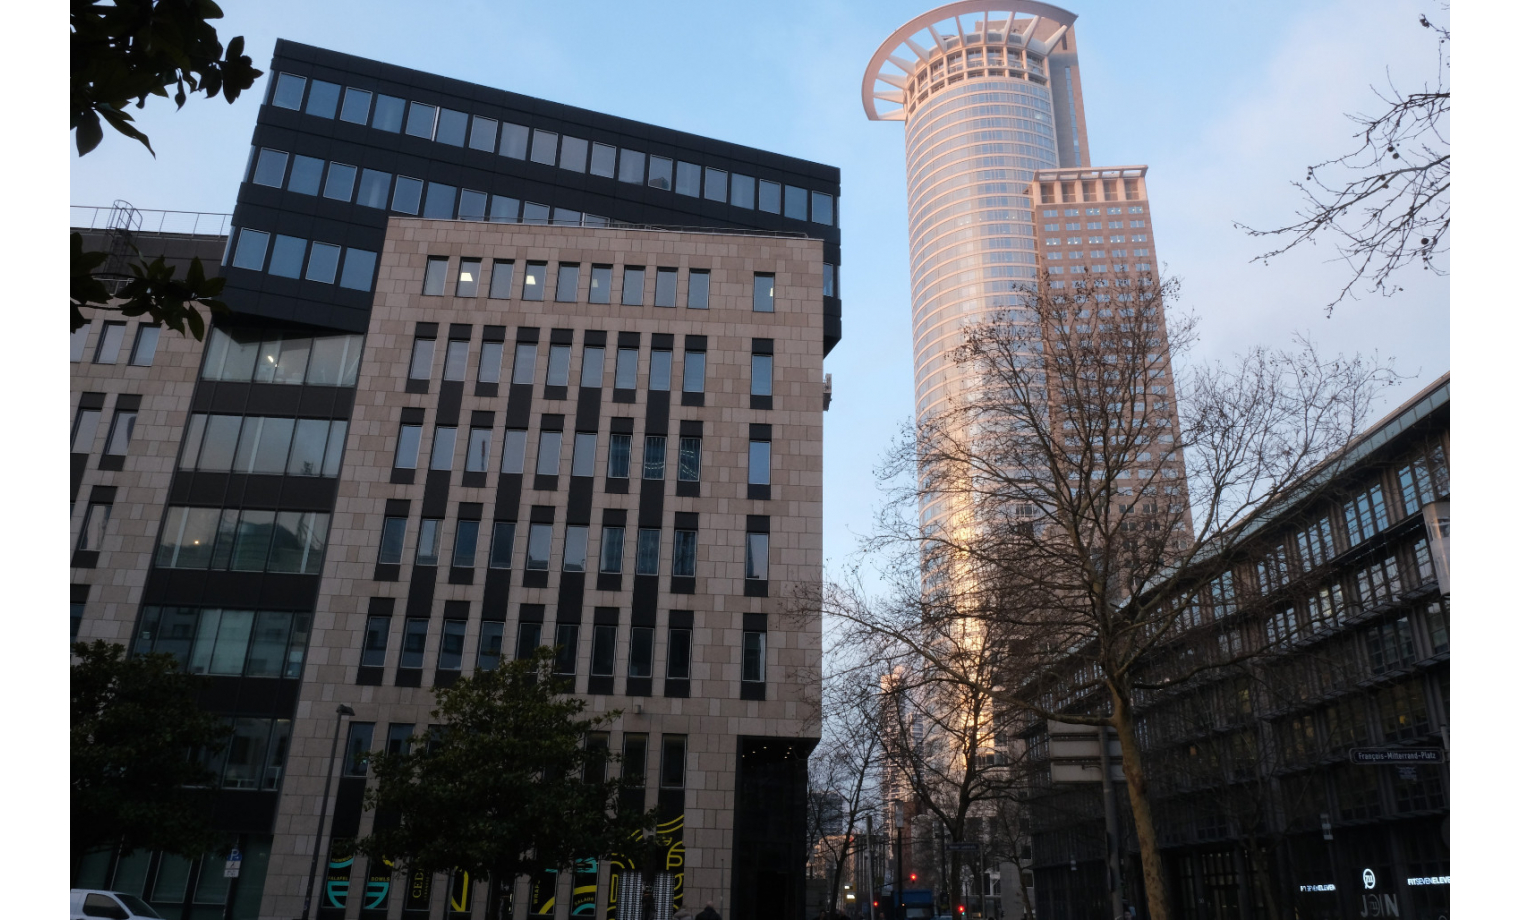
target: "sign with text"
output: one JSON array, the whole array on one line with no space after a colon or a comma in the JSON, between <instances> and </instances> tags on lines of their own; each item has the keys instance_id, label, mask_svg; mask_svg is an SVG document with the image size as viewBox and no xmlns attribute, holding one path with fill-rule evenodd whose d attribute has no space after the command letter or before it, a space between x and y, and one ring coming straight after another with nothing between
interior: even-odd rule
<instances>
[{"instance_id":1,"label":"sign with text","mask_svg":"<svg viewBox=\"0 0 1520 920\"><path fill-rule=\"evenodd\" d=\"M1445 750L1438 748L1353 748L1350 754L1350 763L1362 765L1396 765L1401 766L1427 764L1439 764L1445 762Z\"/></svg>"}]
</instances>

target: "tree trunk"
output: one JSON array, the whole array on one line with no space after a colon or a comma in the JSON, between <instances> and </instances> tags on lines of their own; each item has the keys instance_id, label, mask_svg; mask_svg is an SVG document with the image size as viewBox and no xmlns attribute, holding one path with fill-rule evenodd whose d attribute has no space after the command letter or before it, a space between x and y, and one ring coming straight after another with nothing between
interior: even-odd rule
<instances>
[{"instance_id":1,"label":"tree trunk","mask_svg":"<svg viewBox=\"0 0 1520 920\"><path fill-rule=\"evenodd\" d=\"M1112 705L1111 721L1121 745L1123 766L1141 860L1150 920L1170 920L1169 905L1165 887L1165 878L1159 845L1151 811L1146 780L1129 700L1110 682Z\"/></svg>"}]
</instances>

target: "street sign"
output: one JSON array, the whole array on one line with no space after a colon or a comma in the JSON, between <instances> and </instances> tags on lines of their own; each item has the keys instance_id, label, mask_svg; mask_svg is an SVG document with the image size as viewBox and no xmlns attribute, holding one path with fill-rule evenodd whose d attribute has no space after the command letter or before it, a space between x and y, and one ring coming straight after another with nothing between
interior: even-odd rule
<instances>
[{"instance_id":1,"label":"street sign","mask_svg":"<svg viewBox=\"0 0 1520 920\"><path fill-rule=\"evenodd\" d=\"M1350 762L1359 765L1396 765L1439 764L1445 762L1445 751L1440 748L1353 748L1350 753Z\"/></svg>"},{"instance_id":2,"label":"street sign","mask_svg":"<svg viewBox=\"0 0 1520 920\"><path fill-rule=\"evenodd\" d=\"M947 845L948 852L973 853L979 852L980 845L976 842L952 842Z\"/></svg>"},{"instance_id":3,"label":"street sign","mask_svg":"<svg viewBox=\"0 0 1520 920\"><path fill-rule=\"evenodd\" d=\"M238 878L240 874L241 863L243 858L239 850L234 848L225 862L224 867L224 878Z\"/></svg>"}]
</instances>

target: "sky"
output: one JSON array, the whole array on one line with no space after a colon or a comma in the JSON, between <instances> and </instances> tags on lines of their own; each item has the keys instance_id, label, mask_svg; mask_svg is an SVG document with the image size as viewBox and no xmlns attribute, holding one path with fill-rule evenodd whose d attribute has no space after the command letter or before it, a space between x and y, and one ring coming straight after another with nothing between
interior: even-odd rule
<instances>
[{"instance_id":1,"label":"sky","mask_svg":"<svg viewBox=\"0 0 1520 920\"><path fill-rule=\"evenodd\" d=\"M439 3L225 1L221 37L243 34L256 66L266 70L277 36L840 167L844 338L825 362L834 393L824 432L824 548L827 566L836 573L851 564L880 499L869 473L913 409L903 125L866 120L859 100L863 69L880 42L930 5L918 1L773 0L761 5L702 2ZM1411 89L1434 79L1438 69L1433 36L1417 22L1436 5L1399 0L1283 0L1274 4L1095 0L1073 5L1093 165L1147 164L1157 255L1182 282L1181 308L1198 314L1202 337L1191 360L1224 359L1255 346L1292 347L1294 334L1308 334L1323 350L1393 358L1406 379L1381 409L1389 410L1450 368L1450 296L1446 279L1414 268L1397 279L1406 289L1392 299L1367 294L1325 313L1348 272L1326 245L1276 259L1266 266L1250 261L1268 246L1233 225L1277 226L1291 221L1300 201L1291 185L1308 164L1350 151L1356 145L1346 113L1376 110L1375 86ZM134 114L159 151L156 159L131 140L109 133L96 152L70 161L69 204L106 206L121 198L142 209L231 212L263 88L262 81L236 104L193 97L180 112L160 98Z\"/></svg>"}]
</instances>

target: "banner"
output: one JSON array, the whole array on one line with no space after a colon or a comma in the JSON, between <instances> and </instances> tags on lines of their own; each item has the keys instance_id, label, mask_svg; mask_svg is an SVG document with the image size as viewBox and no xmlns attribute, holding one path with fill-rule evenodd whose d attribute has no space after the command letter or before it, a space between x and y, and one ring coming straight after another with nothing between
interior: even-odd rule
<instances>
[{"instance_id":1,"label":"banner","mask_svg":"<svg viewBox=\"0 0 1520 920\"><path fill-rule=\"evenodd\" d=\"M428 916L430 912L431 898L432 874L419 869L413 869L409 871L407 888L403 904L403 913L423 917Z\"/></svg>"},{"instance_id":2,"label":"banner","mask_svg":"<svg viewBox=\"0 0 1520 920\"><path fill-rule=\"evenodd\" d=\"M351 873L354 860L354 838L334 838L331 842L328 863L320 894L318 916L319 920L343 920L348 905Z\"/></svg>"},{"instance_id":3,"label":"banner","mask_svg":"<svg viewBox=\"0 0 1520 920\"><path fill-rule=\"evenodd\" d=\"M552 915L555 911L558 880L559 874L557 870L546 869L533 878L533 882L529 900L528 911L529 915Z\"/></svg>"},{"instance_id":4,"label":"banner","mask_svg":"<svg viewBox=\"0 0 1520 920\"><path fill-rule=\"evenodd\" d=\"M598 869L598 862L594 858L576 861L574 868L570 916L594 917L596 912L596 893Z\"/></svg>"},{"instance_id":5,"label":"banner","mask_svg":"<svg viewBox=\"0 0 1520 920\"><path fill-rule=\"evenodd\" d=\"M387 917L395 865L393 860L383 857L370 859L359 920L383 920Z\"/></svg>"},{"instance_id":6,"label":"banner","mask_svg":"<svg viewBox=\"0 0 1520 920\"><path fill-rule=\"evenodd\" d=\"M468 918L472 912L471 889L471 877L469 873L456 868L451 874L447 906L447 913L450 918Z\"/></svg>"}]
</instances>

